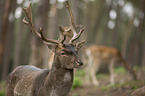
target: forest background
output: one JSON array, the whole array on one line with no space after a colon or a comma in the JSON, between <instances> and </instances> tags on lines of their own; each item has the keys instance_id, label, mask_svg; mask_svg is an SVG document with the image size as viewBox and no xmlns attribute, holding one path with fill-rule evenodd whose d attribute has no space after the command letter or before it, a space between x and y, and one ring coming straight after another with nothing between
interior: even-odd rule
<instances>
[{"instance_id":1,"label":"forest background","mask_svg":"<svg viewBox=\"0 0 145 96\"><path fill-rule=\"evenodd\" d=\"M50 52L40 39L36 38L30 31L29 27L22 23L22 19L26 16L21 8L29 6L30 1L32 4L33 20L37 29L42 26L44 31L48 38L57 39L59 38L58 31L58 25L65 26L70 26L68 10L66 8L65 0L0 0L0 81L5 80L8 74L17 66L22 65L31 64L41 68L48 68L48 60ZM69 1L73 11L76 24L81 26L81 25L87 28L80 39L82 40L86 40L86 46L93 44L114 47L120 50L123 56L131 66L145 66L145 7L145 0L67 0Z\"/></svg>"}]
</instances>

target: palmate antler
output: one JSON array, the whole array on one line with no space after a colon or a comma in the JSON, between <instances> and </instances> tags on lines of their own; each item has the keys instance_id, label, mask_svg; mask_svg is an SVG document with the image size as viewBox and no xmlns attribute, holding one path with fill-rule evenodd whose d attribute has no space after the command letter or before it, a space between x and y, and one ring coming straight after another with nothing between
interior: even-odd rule
<instances>
[{"instance_id":1,"label":"palmate antler","mask_svg":"<svg viewBox=\"0 0 145 96\"><path fill-rule=\"evenodd\" d=\"M39 28L40 31L39 32L37 31L36 30L33 23L32 18L32 13L31 6L31 2L28 7L29 8L23 8L23 10L24 10L27 17L27 21L28 20L27 22L25 16L22 21L24 23L29 26L32 32L38 37L43 40L45 44L49 43L60 44L58 43L63 43L65 41L65 37L61 32L61 34L63 37L64 38L59 41L45 38L42 31L42 27Z\"/></svg>"},{"instance_id":2,"label":"palmate antler","mask_svg":"<svg viewBox=\"0 0 145 96\"><path fill-rule=\"evenodd\" d=\"M70 15L71 29L73 33L73 37L72 38L69 42L70 43L72 43L80 37L82 33L85 29L86 28L82 28L79 32L78 34L76 31L76 27L73 16L70 6L67 0L66 1L67 6L66 6L68 10Z\"/></svg>"}]
</instances>

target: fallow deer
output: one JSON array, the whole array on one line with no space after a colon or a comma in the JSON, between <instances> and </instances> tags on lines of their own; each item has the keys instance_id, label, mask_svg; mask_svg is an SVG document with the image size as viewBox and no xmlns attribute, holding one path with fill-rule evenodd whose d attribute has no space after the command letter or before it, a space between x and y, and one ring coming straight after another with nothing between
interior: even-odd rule
<instances>
[{"instance_id":1,"label":"fallow deer","mask_svg":"<svg viewBox=\"0 0 145 96\"><path fill-rule=\"evenodd\" d=\"M54 60L52 67L49 71L49 69L40 69L30 65L22 66L20 66L13 70L9 75L7 79L6 86L6 96L68 96L72 86L73 82L73 72L74 68L78 68L82 66L84 64L83 63L79 57L78 54L78 50L83 46L84 42L85 41L81 42L75 44L74 41L76 41L80 36L84 30L85 29L81 29L77 34L75 27L75 25L71 9L69 4L67 0L66 2L68 11L69 10L71 25L71 29L74 35L73 36L69 42L70 43L64 43L66 37L60 32L62 37L64 37L60 40L54 40L45 38L43 34L42 33L42 28L40 28L40 33L37 31L36 30L34 26L32 20L32 16L31 5L30 3L29 7L24 9L25 12L27 16L28 21L26 21L24 17L23 22L30 27L32 32L38 37L42 39L43 41L48 47L51 51L55 53Z\"/></svg>"},{"instance_id":2,"label":"fallow deer","mask_svg":"<svg viewBox=\"0 0 145 96\"><path fill-rule=\"evenodd\" d=\"M99 83L96 78L96 74L101 66L103 64L107 64L108 70L109 68L110 76L110 83L113 84L115 83L114 78L114 70L115 64L120 62L121 63L122 63L126 70L130 73L133 78L134 79L138 78L136 76L136 74L132 69L126 62L121 55L119 51L120 50L118 50L115 48L104 46L90 45L92 46L90 46L85 49L85 53L87 57L87 61L86 74L86 83L88 84L92 83L93 85L97 86Z\"/></svg>"}]
</instances>

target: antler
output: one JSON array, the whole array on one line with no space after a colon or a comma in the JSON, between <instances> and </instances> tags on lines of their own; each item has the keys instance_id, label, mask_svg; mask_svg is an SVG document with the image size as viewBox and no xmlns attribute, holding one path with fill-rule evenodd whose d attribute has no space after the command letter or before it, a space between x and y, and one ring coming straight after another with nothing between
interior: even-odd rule
<instances>
[{"instance_id":1,"label":"antler","mask_svg":"<svg viewBox=\"0 0 145 96\"><path fill-rule=\"evenodd\" d=\"M63 39L58 42L62 43L66 40L66 36L63 34L63 30L61 26L59 26L60 37Z\"/></svg>"},{"instance_id":2,"label":"antler","mask_svg":"<svg viewBox=\"0 0 145 96\"><path fill-rule=\"evenodd\" d=\"M70 6L67 0L66 1L67 6L66 6L68 10L70 15L71 29L73 33L74 34L72 38L69 42L70 43L72 43L80 37L82 33L85 29L86 28L82 28L77 35L76 28L76 27L73 16Z\"/></svg>"},{"instance_id":3,"label":"antler","mask_svg":"<svg viewBox=\"0 0 145 96\"><path fill-rule=\"evenodd\" d=\"M56 40L49 39L45 38L42 32L42 27L40 27L40 33L37 31L36 30L33 23L32 18L32 13L31 6L31 2L28 7L29 8L23 8L23 10L24 10L27 17L28 21L26 21L25 16L22 21L22 22L30 27L31 31L38 37L44 41L44 43L48 44L47 43L47 42L52 43L58 44L60 43Z\"/></svg>"}]
</instances>

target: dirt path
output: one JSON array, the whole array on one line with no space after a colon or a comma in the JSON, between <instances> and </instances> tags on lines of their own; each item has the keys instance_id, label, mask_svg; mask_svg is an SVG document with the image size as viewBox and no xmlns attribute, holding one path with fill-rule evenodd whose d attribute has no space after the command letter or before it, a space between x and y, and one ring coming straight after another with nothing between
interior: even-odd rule
<instances>
[{"instance_id":1,"label":"dirt path","mask_svg":"<svg viewBox=\"0 0 145 96\"><path fill-rule=\"evenodd\" d=\"M138 75L138 79L137 81L133 81L128 79L129 76L124 74L119 74L121 75L116 76L115 81L117 82L116 84L112 86L107 85L105 85L109 83L108 79L106 79L110 77L107 76L104 80L104 78L99 80L99 81L101 84L97 87L91 86L93 85L87 86L82 86L78 88L77 88L74 90L72 90L71 95L72 96L130 96L130 95L132 92L133 91L143 86L145 86L145 71L140 71L136 74Z\"/></svg>"}]
</instances>

